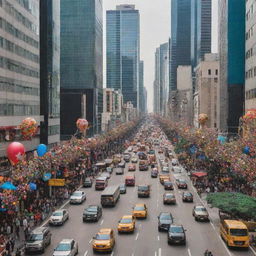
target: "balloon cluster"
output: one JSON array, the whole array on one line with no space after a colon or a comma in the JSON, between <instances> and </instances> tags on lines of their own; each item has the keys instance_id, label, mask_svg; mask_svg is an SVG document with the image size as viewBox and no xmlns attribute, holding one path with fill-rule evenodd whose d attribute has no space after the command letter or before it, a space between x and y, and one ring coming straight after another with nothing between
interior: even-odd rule
<instances>
[{"instance_id":1,"label":"balloon cluster","mask_svg":"<svg viewBox=\"0 0 256 256\"><path fill-rule=\"evenodd\" d=\"M37 133L38 127L36 120L30 117L29 117L25 119L24 119L21 124L20 126L21 132L22 135L24 139L30 139Z\"/></svg>"},{"instance_id":2,"label":"balloon cluster","mask_svg":"<svg viewBox=\"0 0 256 256\"><path fill-rule=\"evenodd\" d=\"M250 109L252 110L248 110L243 117L243 120L248 121L246 120L251 120L256 119L256 109Z\"/></svg>"},{"instance_id":3,"label":"balloon cluster","mask_svg":"<svg viewBox=\"0 0 256 256\"><path fill-rule=\"evenodd\" d=\"M88 127L88 121L85 119L78 119L76 123L76 125L80 132L84 132Z\"/></svg>"}]
</instances>

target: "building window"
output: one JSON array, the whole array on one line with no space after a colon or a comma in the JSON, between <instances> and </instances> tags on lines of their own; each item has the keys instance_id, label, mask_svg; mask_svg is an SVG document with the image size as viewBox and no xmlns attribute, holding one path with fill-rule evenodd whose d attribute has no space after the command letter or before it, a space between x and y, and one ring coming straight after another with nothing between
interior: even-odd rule
<instances>
[{"instance_id":1,"label":"building window","mask_svg":"<svg viewBox=\"0 0 256 256\"><path fill-rule=\"evenodd\" d=\"M211 75L211 69L208 69L208 75Z\"/></svg>"},{"instance_id":2,"label":"building window","mask_svg":"<svg viewBox=\"0 0 256 256\"><path fill-rule=\"evenodd\" d=\"M218 69L215 70L215 75L218 75Z\"/></svg>"}]
</instances>

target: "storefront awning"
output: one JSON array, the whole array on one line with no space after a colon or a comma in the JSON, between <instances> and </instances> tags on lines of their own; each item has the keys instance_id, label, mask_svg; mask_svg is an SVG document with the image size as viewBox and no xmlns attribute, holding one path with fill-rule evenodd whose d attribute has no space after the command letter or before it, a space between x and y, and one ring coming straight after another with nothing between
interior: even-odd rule
<instances>
[{"instance_id":1,"label":"storefront awning","mask_svg":"<svg viewBox=\"0 0 256 256\"><path fill-rule=\"evenodd\" d=\"M193 173L192 174L192 175L199 178L202 177L207 176L207 172L195 172Z\"/></svg>"}]
</instances>

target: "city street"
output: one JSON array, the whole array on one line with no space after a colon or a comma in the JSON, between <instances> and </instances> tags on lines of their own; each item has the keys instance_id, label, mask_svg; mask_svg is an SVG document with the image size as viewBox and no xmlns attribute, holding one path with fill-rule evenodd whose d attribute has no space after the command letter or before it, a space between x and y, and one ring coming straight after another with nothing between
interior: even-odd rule
<instances>
[{"instance_id":1,"label":"city street","mask_svg":"<svg viewBox=\"0 0 256 256\"><path fill-rule=\"evenodd\" d=\"M233 250L229 250L222 241L219 235L218 227L214 225L218 224L215 214L210 222L196 222L192 215L192 209L195 204L200 204L200 199L192 187L186 173L172 173L172 179L181 177L189 181L189 186L188 190L194 194L194 203L182 203L181 192L175 184L175 194L177 202L176 206L163 205L162 196L165 191L158 178L151 178L150 171L139 171L137 165L136 176L136 185L141 184L151 184L151 194L150 198L137 198L137 187L127 187L127 193L121 196L119 201L115 207L111 208L103 208L103 217L96 223L82 223L82 217L83 209L90 204L100 204L100 197L101 191L95 191L94 188L82 189L86 192L87 198L86 202L81 205L67 205L63 207L68 209L70 216L68 221L61 227L51 227L52 237L51 245L46 250L44 255L52 255L54 249L63 238L74 238L79 243L79 255L84 256L94 255L92 249L91 241L93 237L100 228L113 228L115 232L116 244L112 255L127 256L157 255L158 256L164 255L187 256L198 256L202 255L206 249L211 250L214 256L231 256L256 255L250 248L249 251ZM157 223L157 216L162 211L171 212L174 218L174 223L182 224L186 230L187 240L186 246L169 246L167 243L167 234L164 232L158 232ZM121 217L131 213L132 208L135 203L146 203L150 214L146 220L137 220L136 225L136 231L132 234L125 234L119 235L117 231L117 224ZM108 185L116 185L124 182L124 178L128 172L126 168L124 175L117 176L114 171Z\"/></svg>"}]
</instances>

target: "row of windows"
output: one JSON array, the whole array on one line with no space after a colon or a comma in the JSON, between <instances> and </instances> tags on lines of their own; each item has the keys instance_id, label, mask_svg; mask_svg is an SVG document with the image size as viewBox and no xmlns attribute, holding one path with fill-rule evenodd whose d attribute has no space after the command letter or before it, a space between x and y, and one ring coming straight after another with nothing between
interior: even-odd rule
<instances>
[{"instance_id":1,"label":"row of windows","mask_svg":"<svg viewBox=\"0 0 256 256\"><path fill-rule=\"evenodd\" d=\"M250 49L246 51L246 56L245 54L246 58L247 59L248 59L255 55L256 55L256 42L252 47L251 49L250 47Z\"/></svg>"},{"instance_id":2,"label":"row of windows","mask_svg":"<svg viewBox=\"0 0 256 256\"><path fill-rule=\"evenodd\" d=\"M247 21L252 18L256 8L255 9L256 3L256 2L255 0L253 4L252 2L252 4L248 10L246 14L246 19Z\"/></svg>"},{"instance_id":3,"label":"row of windows","mask_svg":"<svg viewBox=\"0 0 256 256\"><path fill-rule=\"evenodd\" d=\"M21 84L24 82L20 81L16 81L12 79L0 77L0 92L10 92L15 93L28 95L39 96L39 88L28 87L28 85L27 83Z\"/></svg>"},{"instance_id":4,"label":"row of windows","mask_svg":"<svg viewBox=\"0 0 256 256\"><path fill-rule=\"evenodd\" d=\"M0 116L15 116L32 115L39 115L40 111L39 113L40 108L38 103L38 105L28 105L10 104L0 104Z\"/></svg>"},{"instance_id":5,"label":"row of windows","mask_svg":"<svg viewBox=\"0 0 256 256\"><path fill-rule=\"evenodd\" d=\"M250 39L253 35L254 33L255 27L256 25L255 24L253 25L252 26L248 31L246 34L246 40Z\"/></svg>"},{"instance_id":6,"label":"row of windows","mask_svg":"<svg viewBox=\"0 0 256 256\"><path fill-rule=\"evenodd\" d=\"M6 39L0 36L0 47L11 52L13 52L18 55L27 59L33 61L37 63L39 63L39 56L21 47Z\"/></svg>"},{"instance_id":7,"label":"row of windows","mask_svg":"<svg viewBox=\"0 0 256 256\"><path fill-rule=\"evenodd\" d=\"M34 24L28 19L18 11L6 0L2 0L4 9L11 15L16 18L17 21L21 23L27 28L34 32L34 33L38 33L38 27Z\"/></svg>"},{"instance_id":8,"label":"row of windows","mask_svg":"<svg viewBox=\"0 0 256 256\"><path fill-rule=\"evenodd\" d=\"M39 74L38 70L35 70L30 67L27 67L26 65L16 61L6 58L0 56L0 67L11 71L14 72L28 76L32 77L39 78Z\"/></svg>"},{"instance_id":9,"label":"row of windows","mask_svg":"<svg viewBox=\"0 0 256 256\"><path fill-rule=\"evenodd\" d=\"M249 79L255 77L256 77L256 66L251 68L247 71L246 72L245 77L247 78L245 79Z\"/></svg>"},{"instance_id":10,"label":"row of windows","mask_svg":"<svg viewBox=\"0 0 256 256\"><path fill-rule=\"evenodd\" d=\"M2 18L0 16L0 28L4 29L5 31L19 39L25 42L38 49L39 47L39 42L28 36L16 28L11 24Z\"/></svg>"},{"instance_id":11,"label":"row of windows","mask_svg":"<svg viewBox=\"0 0 256 256\"><path fill-rule=\"evenodd\" d=\"M208 75L212 75L212 73L213 73L211 69L208 69ZM215 75L218 75L218 69L215 69Z\"/></svg>"},{"instance_id":12,"label":"row of windows","mask_svg":"<svg viewBox=\"0 0 256 256\"><path fill-rule=\"evenodd\" d=\"M245 99L247 100L256 98L256 88L249 90L245 92Z\"/></svg>"},{"instance_id":13,"label":"row of windows","mask_svg":"<svg viewBox=\"0 0 256 256\"><path fill-rule=\"evenodd\" d=\"M55 125L53 126L49 126L48 129L48 134L49 136L53 135L57 135L60 134L60 126L59 125Z\"/></svg>"}]
</instances>

